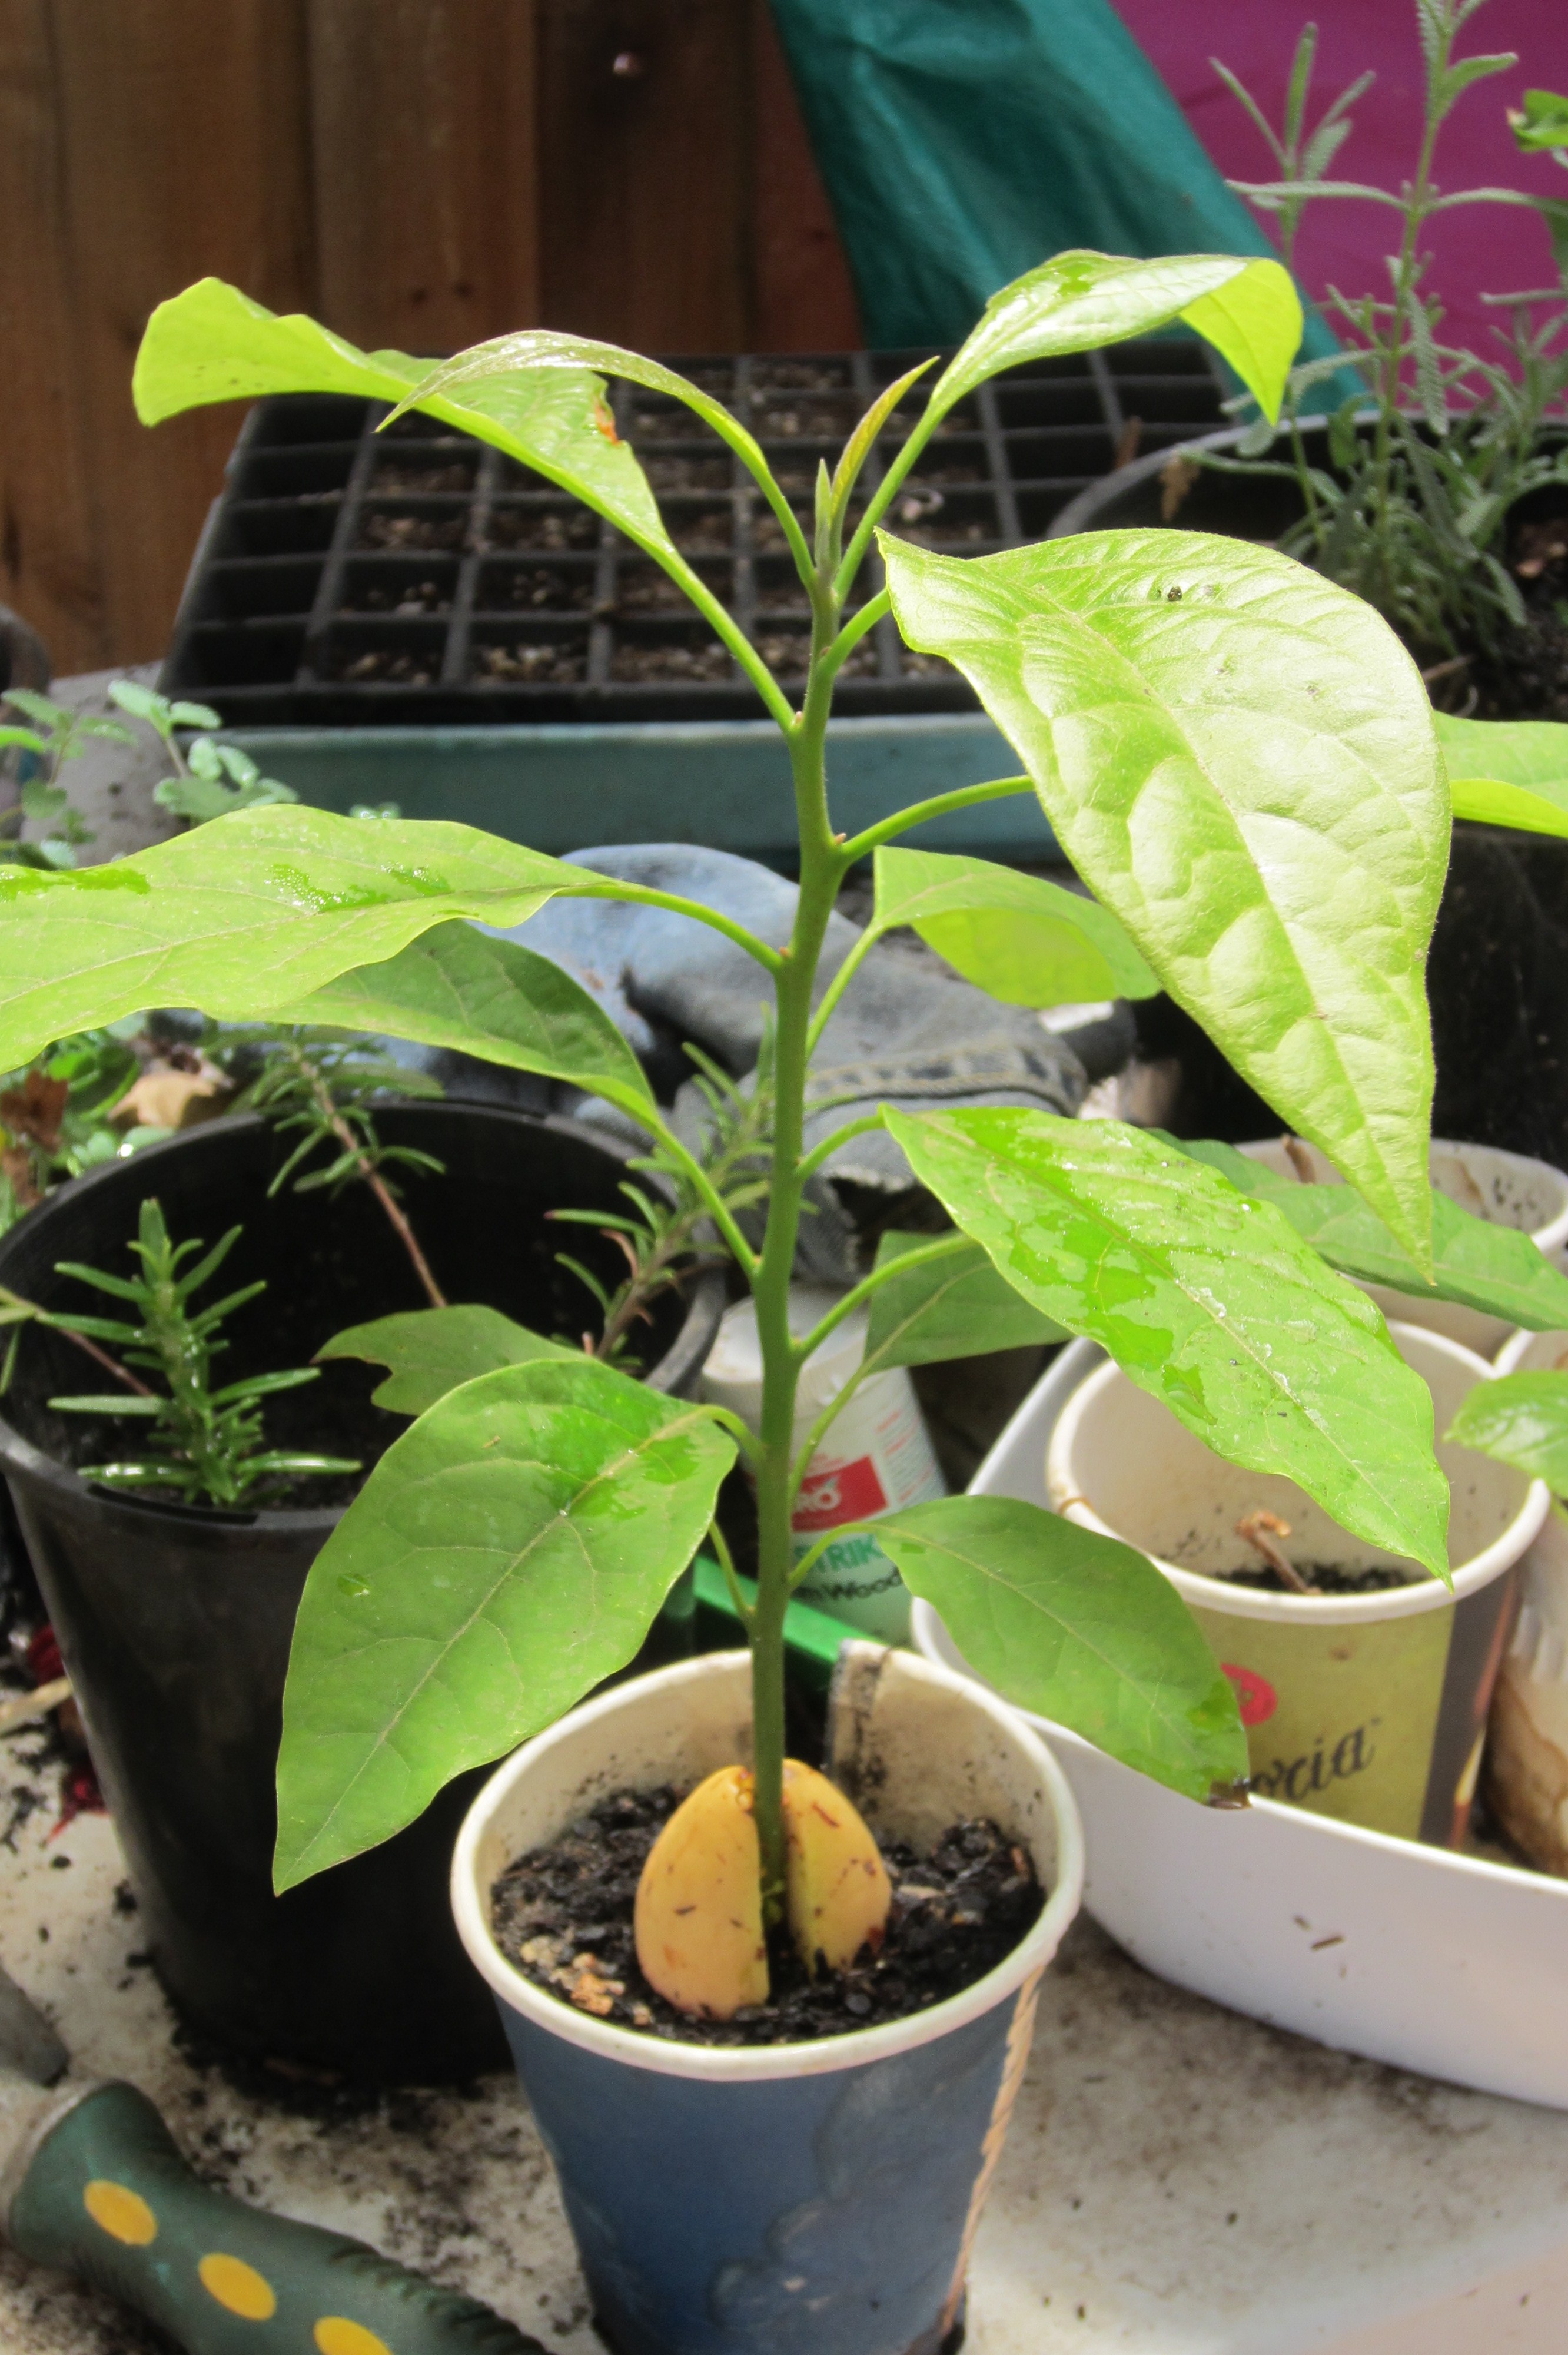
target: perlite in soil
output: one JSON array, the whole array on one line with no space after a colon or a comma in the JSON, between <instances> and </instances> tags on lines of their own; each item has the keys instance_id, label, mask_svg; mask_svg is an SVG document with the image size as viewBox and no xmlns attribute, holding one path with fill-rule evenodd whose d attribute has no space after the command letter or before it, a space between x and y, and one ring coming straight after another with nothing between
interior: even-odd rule
<instances>
[{"instance_id":1,"label":"perlite in soil","mask_svg":"<svg viewBox=\"0 0 1568 2355\"><path fill-rule=\"evenodd\" d=\"M870 1377L850 1398L812 1456L796 1497L791 1520L796 1561L830 1529L947 1494L908 1372L898 1367ZM909 1596L896 1570L869 1532L858 1528L826 1547L800 1591L802 1597L885 1642L904 1643L909 1633ZM727 1310L702 1378L703 1397L738 1414L756 1432L761 1423L762 1369L754 1303L747 1298ZM802 1366L799 1383L793 1445L799 1451L818 1417L852 1380L863 1357L868 1313L863 1307L846 1317ZM789 1299L791 1332L808 1334L841 1296L829 1289L795 1285Z\"/></svg>"}]
</instances>

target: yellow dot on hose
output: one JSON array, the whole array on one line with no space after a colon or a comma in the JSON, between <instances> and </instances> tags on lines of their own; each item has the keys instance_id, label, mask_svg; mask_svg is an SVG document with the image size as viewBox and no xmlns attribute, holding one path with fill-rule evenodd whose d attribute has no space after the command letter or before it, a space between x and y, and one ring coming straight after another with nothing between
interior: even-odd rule
<instances>
[{"instance_id":1,"label":"yellow dot on hose","mask_svg":"<svg viewBox=\"0 0 1568 2355\"><path fill-rule=\"evenodd\" d=\"M227 2310L243 2319L263 2321L270 2319L277 2310L277 2298L274 2290L261 2274L242 2260L226 2253L217 2252L202 2256L197 2267L199 2280L211 2297Z\"/></svg>"},{"instance_id":2,"label":"yellow dot on hose","mask_svg":"<svg viewBox=\"0 0 1568 2355\"><path fill-rule=\"evenodd\" d=\"M320 2355L394 2355L381 2337L361 2324L343 2317L328 2316L318 2320L314 2326L313 2338Z\"/></svg>"},{"instance_id":3,"label":"yellow dot on hose","mask_svg":"<svg viewBox=\"0 0 1568 2355\"><path fill-rule=\"evenodd\" d=\"M148 2203L135 2191L109 2179L96 2179L89 2182L83 2191L83 2204L90 2219L112 2239L130 2246L147 2246L154 2241L158 2229L157 2220Z\"/></svg>"}]
</instances>

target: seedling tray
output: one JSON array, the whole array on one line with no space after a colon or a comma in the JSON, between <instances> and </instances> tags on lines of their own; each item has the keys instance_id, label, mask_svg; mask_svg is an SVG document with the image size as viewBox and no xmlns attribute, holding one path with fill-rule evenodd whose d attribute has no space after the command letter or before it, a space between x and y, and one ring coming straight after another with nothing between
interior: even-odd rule
<instances>
[{"instance_id":1,"label":"seedling tray","mask_svg":"<svg viewBox=\"0 0 1568 2355\"><path fill-rule=\"evenodd\" d=\"M236 730L755 720L761 708L752 686L659 568L580 504L488 446L414 412L377 435L387 407L342 396L265 398L249 411L196 556L160 685L165 691L207 701ZM1152 338L1010 372L950 413L894 504L889 527L948 554L984 554L1044 538L1061 507L1115 464L1216 429L1225 389L1203 346L1191 339ZM779 525L737 458L682 404L621 383L613 388L618 431L639 451L677 544L733 613L786 688L803 677L810 615ZM749 423L807 527L819 457L832 461L857 415L917 354L852 354L675 361ZM840 678L835 710L850 719L973 711L974 696L949 665L906 649L886 619L856 648ZM873 485L919 412L918 391L895 410L867 465Z\"/></svg>"}]
</instances>

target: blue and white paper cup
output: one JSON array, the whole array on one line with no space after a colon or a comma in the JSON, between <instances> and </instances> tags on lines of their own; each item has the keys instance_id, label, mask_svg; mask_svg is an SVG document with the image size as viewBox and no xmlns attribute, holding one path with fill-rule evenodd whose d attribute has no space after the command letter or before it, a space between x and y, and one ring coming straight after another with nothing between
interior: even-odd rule
<instances>
[{"instance_id":1,"label":"blue and white paper cup","mask_svg":"<svg viewBox=\"0 0 1568 2355\"><path fill-rule=\"evenodd\" d=\"M718 1766L750 1759L750 1675L746 1653L715 1654L626 1684L582 1706L499 1768L468 1815L453 1859L453 1902L460 1935L495 1994L524 2090L555 2163L598 2322L620 2355L937 2355L960 2313L969 2247L1026 2063L1040 1978L1078 1907L1083 1876L1082 1830L1067 1781L1042 1742L1004 1703L963 1679L904 1653L856 1642L844 1646L835 1692L832 1769L877 1830L928 1847L956 1820L988 1816L1032 1854L1048 1898L1040 1918L1006 1961L962 1994L897 2023L818 2041L719 2051L628 2030L574 2009L514 1969L490 1934L490 1889L502 1870L619 1789L693 1785Z\"/></svg>"}]
</instances>

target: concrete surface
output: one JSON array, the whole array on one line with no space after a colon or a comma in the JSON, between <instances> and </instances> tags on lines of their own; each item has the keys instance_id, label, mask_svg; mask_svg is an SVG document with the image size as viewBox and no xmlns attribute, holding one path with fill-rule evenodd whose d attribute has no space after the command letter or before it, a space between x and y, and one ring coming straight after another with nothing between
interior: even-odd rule
<instances>
[{"instance_id":1,"label":"concrete surface","mask_svg":"<svg viewBox=\"0 0 1568 2355\"><path fill-rule=\"evenodd\" d=\"M1451 2089L1340 2055L1231 2015L1152 1979L1082 1920L1046 1979L1033 2060L977 2248L971 2287L970 2355L1556 2355L1568 2337L1568 2115ZM55 2021L86 2073L130 2076L155 2099L198 2170L240 2196L344 2230L487 2301L564 2355L599 2355L548 2166L514 2083L492 2078L467 2091L367 2096L236 2077L184 2051L144 1955L110 1823L82 1816L56 1834L60 1774L34 1729L0 1740L0 1959ZM146 2355L155 2342L115 2307L0 2252L0 2346L6 2355Z\"/></svg>"}]
</instances>

